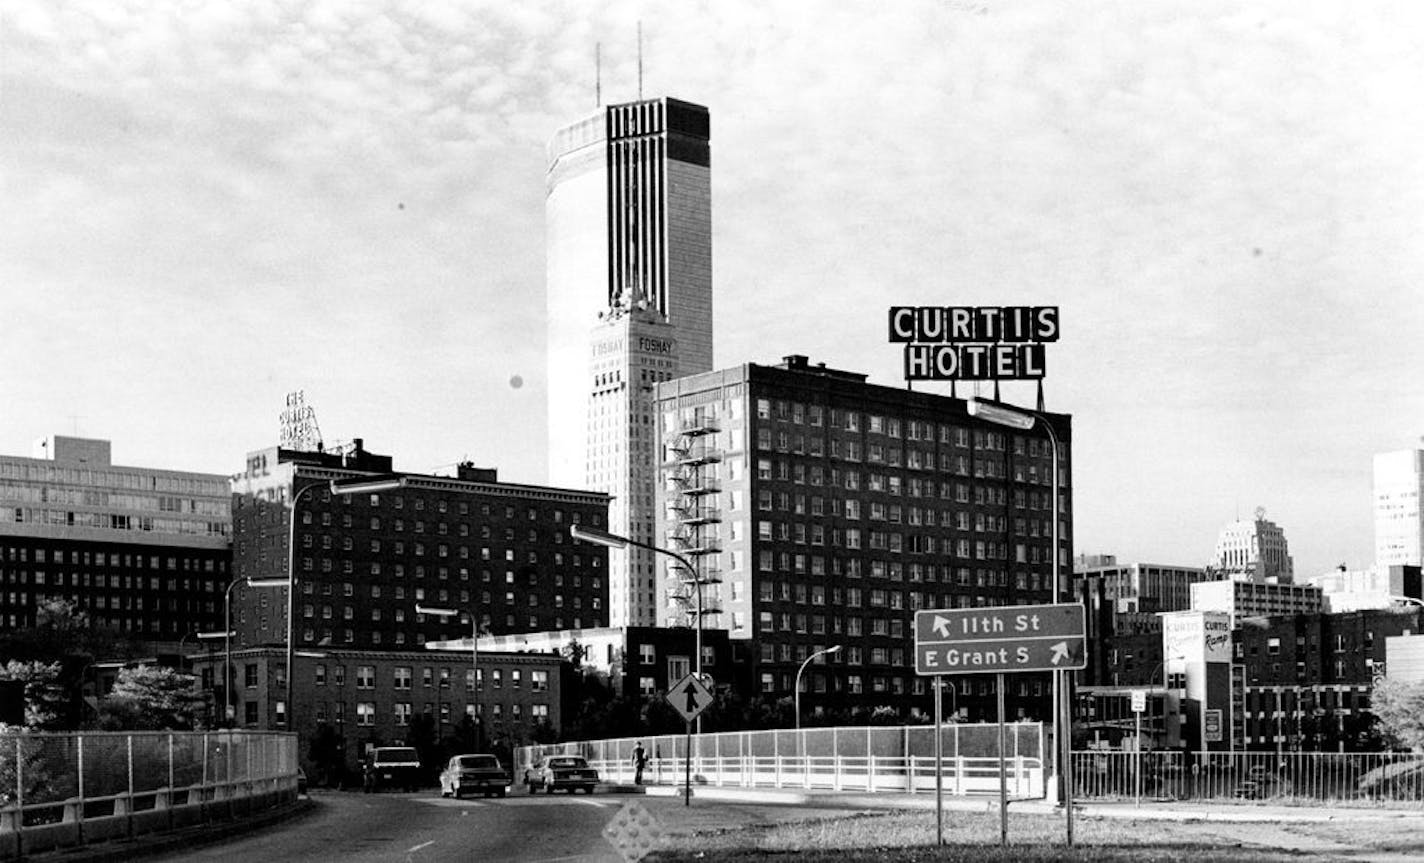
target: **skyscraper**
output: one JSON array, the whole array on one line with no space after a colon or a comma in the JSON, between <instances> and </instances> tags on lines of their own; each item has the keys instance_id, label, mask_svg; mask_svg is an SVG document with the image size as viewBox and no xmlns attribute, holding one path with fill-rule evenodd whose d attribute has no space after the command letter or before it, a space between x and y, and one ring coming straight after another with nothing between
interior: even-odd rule
<instances>
[{"instance_id":1,"label":"skyscraper","mask_svg":"<svg viewBox=\"0 0 1424 863\"><path fill-rule=\"evenodd\" d=\"M643 541L653 542L652 383L712 369L712 318L709 115L705 107L667 98L612 105L557 132L550 144L546 205L547 245L549 484L596 489L614 497L609 530ZM610 624L618 626L654 621L653 566L646 554L615 552L610 559Z\"/></svg>"},{"instance_id":2,"label":"skyscraper","mask_svg":"<svg viewBox=\"0 0 1424 863\"><path fill-rule=\"evenodd\" d=\"M1293 564L1283 530L1275 523L1266 519L1264 508L1257 507L1252 520L1236 520L1222 528L1216 545L1214 567L1231 579L1264 583L1290 584L1293 580Z\"/></svg>"},{"instance_id":3,"label":"skyscraper","mask_svg":"<svg viewBox=\"0 0 1424 863\"><path fill-rule=\"evenodd\" d=\"M1420 566L1424 555L1424 511L1421 507L1421 496L1424 492L1424 449L1417 448L1375 455L1373 463L1373 479L1376 562L1379 566L1400 565Z\"/></svg>"}]
</instances>

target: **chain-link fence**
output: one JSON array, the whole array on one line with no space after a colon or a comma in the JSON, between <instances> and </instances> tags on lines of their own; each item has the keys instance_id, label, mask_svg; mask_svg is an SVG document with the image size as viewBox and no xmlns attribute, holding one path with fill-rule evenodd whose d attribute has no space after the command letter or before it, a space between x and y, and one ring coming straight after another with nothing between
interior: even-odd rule
<instances>
[{"instance_id":1,"label":"chain-link fence","mask_svg":"<svg viewBox=\"0 0 1424 863\"><path fill-rule=\"evenodd\" d=\"M1073 753L1075 798L1084 799L1113 799L1235 801L1262 801L1299 805L1347 805L1404 804L1424 807L1424 755L1394 753L1240 752L1116 751L1094 750Z\"/></svg>"},{"instance_id":2,"label":"chain-link fence","mask_svg":"<svg viewBox=\"0 0 1424 863\"><path fill-rule=\"evenodd\" d=\"M176 827L220 817L231 817L294 799L296 791L297 743L293 734L216 730L211 732L87 733L75 734L0 732L0 860L40 851Z\"/></svg>"},{"instance_id":3,"label":"chain-link fence","mask_svg":"<svg viewBox=\"0 0 1424 863\"><path fill-rule=\"evenodd\" d=\"M576 754L586 757L604 782L631 783L634 779L633 750L641 742L648 760L642 779L653 784L680 784L690 770L693 783L720 786L919 792L936 788L934 726L868 727L730 732L696 735L671 735L572 742L519 748L516 753L515 782L540 757L553 754ZM942 783L951 794L999 792L999 733L998 724L946 724L941 730ZM1043 791L1045 736L1041 722L1006 724L1004 754L1010 792L1013 797L1042 797Z\"/></svg>"}]
</instances>

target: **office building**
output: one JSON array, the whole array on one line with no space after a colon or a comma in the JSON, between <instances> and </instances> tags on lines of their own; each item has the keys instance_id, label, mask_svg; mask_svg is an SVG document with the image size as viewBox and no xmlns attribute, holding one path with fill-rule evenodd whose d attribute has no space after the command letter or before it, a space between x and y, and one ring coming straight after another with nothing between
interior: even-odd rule
<instances>
[{"instance_id":1,"label":"office building","mask_svg":"<svg viewBox=\"0 0 1424 863\"><path fill-rule=\"evenodd\" d=\"M547 268L549 481L555 485L604 491L614 500L609 529L616 534L645 539L652 525L648 421L651 382L712 369L712 317L709 112L702 106L663 98L610 106L557 132L550 144L547 177ZM644 552L619 552L610 559L611 621L616 626L649 624L654 620L650 559Z\"/></svg>"},{"instance_id":2,"label":"office building","mask_svg":"<svg viewBox=\"0 0 1424 863\"><path fill-rule=\"evenodd\" d=\"M1321 588L1326 613L1340 613L1363 610L1388 608L1398 605L1424 605L1424 586L1421 582L1421 568L1417 566L1378 564L1362 570L1348 570L1344 566L1327 573L1308 577L1301 582Z\"/></svg>"},{"instance_id":3,"label":"office building","mask_svg":"<svg viewBox=\"0 0 1424 863\"><path fill-rule=\"evenodd\" d=\"M39 442L33 457L0 456L0 626L11 628L35 626L37 602L48 597L72 600L95 624L144 642L179 642L194 632L221 628L223 593L229 580L231 516L226 475L115 465L108 440L55 436Z\"/></svg>"},{"instance_id":4,"label":"office building","mask_svg":"<svg viewBox=\"0 0 1424 863\"><path fill-rule=\"evenodd\" d=\"M1119 612L1160 612L1190 609L1190 585L1211 579L1204 568L1146 563L1118 564L1112 556L1098 556L1091 561L1083 560L1073 569L1076 579L1095 579L1103 582L1103 597L1114 604Z\"/></svg>"},{"instance_id":5,"label":"office building","mask_svg":"<svg viewBox=\"0 0 1424 863\"><path fill-rule=\"evenodd\" d=\"M318 656L296 656L294 672L295 725L303 741L312 741L325 725L340 744L345 771L355 776L356 762L370 747L407 743L416 716L430 716L437 740L457 734L463 719L480 717L470 730L483 743L506 752L512 747L556 736L561 726L561 660L555 655L482 653L475 668L470 655L423 650L348 650L324 648ZM280 646L234 649L231 658L235 709L232 727L263 729L285 726L286 653ZM219 641L214 649L187 657L203 691L219 703L225 657ZM331 766L314 764L305 745L298 754L309 774L329 772Z\"/></svg>"},{"instance_id":6,"label":"office building","mask_svg":"<svg viewBox=\"0 0 1424 863\"><path fill-rule=\"evenodd\" d=\"M1293 567L1283 529L1265 518L1265 510L1258 507L1252 520L1236 520L1222 528L1217 541L1213 568L1218 576L1239 580L1288 584L1293 579Z\"/></svg>"},{"instance_id":7,"label":"office building","mask_svg":"<svg viewBox=\"0 0 1424 863\"><path fill-rule=\"evenodd\" d=\"M1221 611L1231 616L1233 628L1242 617L1321 613L1324 603L1321 588L1307 584L1283 584L1229 579L1191 584L1191 609L1197 611Z\"/></svg>"},{"instance_id":8,"label":"office building","mask_svg":"<svg viewBox=\"0 0 1424 863\"><path fill-rule=\"evenodd\" d=\"M645 544L657 544L654 534L654 509L657 452L655 416L652 401L652 384L675 377L678 366L678 342L663 316L626 296L604 313L604 320L595 328L591 348L591 381L587 446L588 486L609 495L609 530ZM609 551L609 621L614 627L652 625L655 621L654 552L631 546Z\"/></svg>"},{"instance_id":9,"label":"office building","mask_svg":"<svg viewBox=\"0 0 1424 863\"><path fill-rule=\"evenodd\" d=\"M1421 499L1424 495L1424 449L1416 448L1409 450L1377 454L1373 462L1373 481L1376 563L1383 566L1398 565L1421 566L1424 562L1424 510L1421 506Z\"/></svg>"},{"instance_id":10,"label":"office building","mask_svg":"<svg viewBox=\"0 0 1424 863\"><path fill-rule=\"evenodd\" d=\"M1071 429L1068 415L1048 414L1061 444L1059 560L1064 594L1056 593L1052 578L1052 452L1041 422L1028 432L1013 431L969 414L965 400L866 383L866 375L810 364L804 356L789 356L777 367L748 364L655 385L662 449L657 534L688 561L660 566L660 624L691 624L701 608L704 626L728 630L735 651L742 648L754 689L768 697L791 695L801 663L831 646L842 650L814 659L801 683L808 710L930 709L926 679L913 673L913 615L919 609L1049 603L1066 595L1071 556ZM1014 715L1045 716L1047 675L1016 675L1009 702ZM992 716L991 676L955 678L957 706L976 719Z\"/></svg>"}]
</instances>

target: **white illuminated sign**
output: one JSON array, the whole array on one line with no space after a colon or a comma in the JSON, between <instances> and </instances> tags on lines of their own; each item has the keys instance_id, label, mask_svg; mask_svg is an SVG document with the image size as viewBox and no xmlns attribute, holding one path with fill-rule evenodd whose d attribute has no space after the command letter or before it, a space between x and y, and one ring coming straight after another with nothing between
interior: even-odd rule
<instances>
[{"instance_id":1,"label":"white illuminated sign","mask_svg":"<svg viewBox=\"0 0 1424 863\"><path fill-rule=\"evenodd\" d=\"M1057 306L1000 306L980 307L956 306L900 306L889 309L889 341L904 344L905 379L910 380L1030 380L1043 378L1045 374L1045 344L1059 339L1059 311Z\"/></svg>"}]
</instances>

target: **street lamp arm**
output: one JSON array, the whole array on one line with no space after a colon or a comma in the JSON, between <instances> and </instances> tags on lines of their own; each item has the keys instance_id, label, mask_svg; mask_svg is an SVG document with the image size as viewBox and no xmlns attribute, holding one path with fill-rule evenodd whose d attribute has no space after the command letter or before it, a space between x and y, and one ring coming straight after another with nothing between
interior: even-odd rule
<instances>
[{"instance_id":1,"label":"street lamp arm","mask_svg":"<svg viewBox=\"0 0 1424 863\"><path fill-rule=\"evenodd\" d=\"M703 581L695 566L688 558L672 550L594 528L589 528L579 524L572 524L570 528L570 535L577 540L589 542L611 548L621 548L632 546L668 556L679 562L691 575L691 580L695 588L696 617L695 624L695 646L694 669L697 675L701 678L702 656L703 599Z\"/></svg>"},{"instance_id":2,"label":"street lamp arm","mask_svg":"<svg viewBox=\"0 0 1424 863\"><path fill-rule=\"evenodd\" d=\"M812 661L821 656L837 653L842 649L842 645L834 645L822 650L811 653L801 664L796 675L793 694L794 700L795 723L798 731L800 727L800 712L799 708L800 692L800 682L801 676L805 669Z\"/></svg>"}]
</instances>

